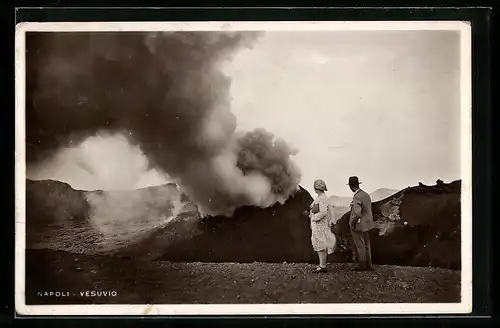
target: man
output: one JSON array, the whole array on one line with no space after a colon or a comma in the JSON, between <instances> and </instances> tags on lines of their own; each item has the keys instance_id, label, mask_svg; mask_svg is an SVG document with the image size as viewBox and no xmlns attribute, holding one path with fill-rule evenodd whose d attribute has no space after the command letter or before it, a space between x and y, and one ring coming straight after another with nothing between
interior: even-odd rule
<instances>
[{"instance_id":1,"label":"man","mask_svg":"<svg viewBox=\"0 0 500 328\"><path fill-rule=\"evenodd\" d=\"M374 221L373 220L371 199L368 193L367 193L359 188L360 183L358 177L354 176L349 178L349 188L354 192L351 208L349 224L352 237L355 247L358 265L353 271L365 271L372 270L371 247L368 232L375 227Z\"/></svg>"}]
</instances>

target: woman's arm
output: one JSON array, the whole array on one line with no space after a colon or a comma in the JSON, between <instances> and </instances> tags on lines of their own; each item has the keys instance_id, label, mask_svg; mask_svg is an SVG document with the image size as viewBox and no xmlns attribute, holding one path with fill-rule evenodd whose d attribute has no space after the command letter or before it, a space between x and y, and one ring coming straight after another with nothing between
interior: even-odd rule
<instances>
[{"instance_id":1,"label":"woman's arm","mask_svg":"<svg viewBox=\"0 0 500 328\"><path fill-rule=\"evenodd\" d=\"M312 215L311 218L312 221L319 221L326 217L328 213L328 204L324 201L320 201L318 202L319 206L319 212Z\"/></svg>"}]
</instances>

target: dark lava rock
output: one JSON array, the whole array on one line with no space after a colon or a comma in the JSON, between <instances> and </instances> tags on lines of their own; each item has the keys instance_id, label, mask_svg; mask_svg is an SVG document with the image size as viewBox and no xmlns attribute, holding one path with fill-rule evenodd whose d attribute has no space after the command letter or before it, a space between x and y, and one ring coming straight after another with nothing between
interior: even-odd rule
<instances>
[{"instance_id":1,"label":"dark lava rock","mask_svg":"<svg viewBox=\"0 0 500 328\"><path fill-rule=\"evenodd\" d=\"M309 219L303 213L309 206L313 199L307 191L302 188L283 205L279 204L266 209L255 207L244 207L237 209L231 218L221 216L207 217L197 222L194 228L197 233L191 238L186 238L170 245L164 249L164 254L158 259L172 261L230 262L252 262L256 261L269 262L307 262L316 261L316 255L311 247Z\"/></svg>"}]
</instances>

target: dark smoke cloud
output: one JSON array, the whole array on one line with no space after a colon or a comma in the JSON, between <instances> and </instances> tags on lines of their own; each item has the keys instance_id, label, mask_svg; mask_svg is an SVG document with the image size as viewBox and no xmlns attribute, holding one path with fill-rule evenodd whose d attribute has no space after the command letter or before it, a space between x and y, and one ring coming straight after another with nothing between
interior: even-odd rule
<instances>
[{"instance_id":1,"label":"dark smoke cloud","mask_svg":"<svg viewBox=\"0 0 500 328\"><path fill-rule=\"evenodd\" d=\"M287 199L289 195L296 191L300 181L301 174L299 169L294 162L290 160L290 157L297 154L298 150L291 147L283 140L275 138L275 135L263 129L256 129L253 131L249 132L238 138L238 161L237 165L245 175L258 173L266 177L271 183L271 193L277 197L271 200L272 203L278 202L282 203Z\"/></svg>"},{"instance_id":2,"label":"dark smoke cloud","mask_svg":"<svg viewBox=\"0 0 500 328\"><path fill-rule=\"evenodd\" d=\"M234 208L243 205L268 206L270 202L288 198L298 184L300 173L290 162L291 152L283 141L272 146L273 136L261 130L249 134L239 139L235 137L236 119L229 109L229 79L220 72L220 66L239 47L250 46L257 35L250 33L190 32L147 33L31 33L27 35L27 100L26 107L27 129L27 164L42 162L63 146L75 145L101 130L121 132L146 155L151 166L162 170L175 180L207 214L230 214Z\"/></svg>"}]
</instances>

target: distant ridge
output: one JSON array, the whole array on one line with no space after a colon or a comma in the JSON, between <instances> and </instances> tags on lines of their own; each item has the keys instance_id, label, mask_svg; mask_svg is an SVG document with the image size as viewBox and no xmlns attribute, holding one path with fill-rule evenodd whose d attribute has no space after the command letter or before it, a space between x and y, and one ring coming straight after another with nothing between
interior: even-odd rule
<instances>
[{"instance_id":1,"label":"distant ridge","mask_svg":"<svg viewBox=\"0 0 500 328\"><path fill-rule=\"evenodd\" d=\"M349 207L352 200L352 197L344 197L332 195L332 196L329 197L330 204L335 206L336 207Z\"/></svg>"},{"instance_id":2,"label":"distant ridge","mask_svg":"<svg viewBox=\"0 0 500 328\"><path fill-rule=\"evenodd\" d=\"M43 183L48 184L52 183L61 184L65 185L76 191L87 192L132 192L140 190L144 190L148 189L150 190L155 189L159 189L163 188L167 186L174 187L179 190L179 186L173 182L168 182L163 184L157 185L148 186L134 189L118 189L120 188L114 189L80 189L72 186L68 183L63 181L50 179L34 179L26 178L26 184Z\"/></svg>"},{"instance_id":3,"label":"distant ridge","mask_svg":"<svg viewBox=\"0 0 500 328\"><path fill-rule=\"evenodd\" d=\"M391 196L400 191L398 190L386 188L380 188L370 193L370 195L372 202L376 202L382 200Z\"/></svg>"},{"instance_id":4,"label":"distant ridge","mask_svg":"<svg viewBox=\"0 0 500 328\"><path fill-rule=\"evenodd\" d=\"M376 202L382 200L395 194L400 191L398 190L387 188L380 188L370 193L370 196L372 200L372 202ZM349 207L352 200L352 197L348 196L339 196L333 195L329 197L329 199L330 203L336 207Z\"/></svg>"}]
</instances>

